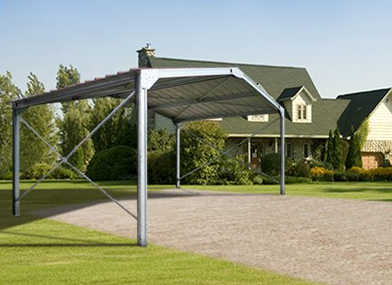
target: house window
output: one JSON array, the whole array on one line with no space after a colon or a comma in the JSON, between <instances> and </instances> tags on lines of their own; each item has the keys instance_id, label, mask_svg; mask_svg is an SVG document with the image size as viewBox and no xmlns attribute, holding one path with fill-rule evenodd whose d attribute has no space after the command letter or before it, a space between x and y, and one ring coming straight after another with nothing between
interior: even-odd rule
<instances>
[{"instance_id":1,"label":"house window","mask_svg":"<svg viewBox=\"0 0 392 285\"><path fill-rule=\"evenodd\" d=\"M293 152L292 145L291 143L287 143L286 146L286 155L288 158L292 158L293 156Z\"/></svg>"},{"instance_id":2,"label":"house window","mask_svg":"<svg viewBox=\"0 0 392 285\"><path fill-rule=\"evenodd\" d=\"M307 106L305 105L299 105L297 106L298 108L297 112L298 110L297 116L298 114L298 120L306 120L307 118Z\"/></svg>"},{"instance_id":3,"label":"house window","mask_svg":"<svg viewBox=\"0 0 392 285\"><path fill-rule=\"evenodd\" d=\"M248 121L255 122L268 122L269 117L268 114L263 114L259 115L253 115L247 116Z\"/></svg>"},{"instance_id":4,"label":"house window","mask_svg":"<svg viewBox=\"0 0 392 285\"><path fill-rule=\"evenodd\" d=\"M310 151L309 144L304 144L304 158L308 158L310 155Z\"/></svg>"}]
</instances>

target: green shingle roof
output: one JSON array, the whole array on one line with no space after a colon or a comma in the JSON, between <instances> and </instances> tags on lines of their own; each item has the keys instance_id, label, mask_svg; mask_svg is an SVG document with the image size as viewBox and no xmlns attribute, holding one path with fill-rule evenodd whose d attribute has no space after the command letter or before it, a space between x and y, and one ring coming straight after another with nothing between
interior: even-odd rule
<instances>
[{"instance_id":1,"label":"green shingle roof","mask_svg":"<svg viewBox=\"0 0 392 285\"><path fill-rule=\"evenodd\" d=\"M360 92L342 95L340 95L336 98L341 99L351 100L348 106L344 111L338 121L340 132L345 136L349 136L351 131L351 127L354 127L354 131L359 127L363 120L367 118L378 105L381 101L388 93L392 88L383 89L368 91Z\"/></svg>"}]
</instances>

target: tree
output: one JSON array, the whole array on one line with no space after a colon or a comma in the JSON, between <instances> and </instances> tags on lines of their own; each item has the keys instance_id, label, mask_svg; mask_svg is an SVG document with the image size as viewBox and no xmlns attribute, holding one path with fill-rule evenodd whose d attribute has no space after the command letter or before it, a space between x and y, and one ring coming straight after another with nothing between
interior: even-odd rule
<instances>
[{"instance_id":1,"label":"tree","mask_svg":"<svg viewBox=\"0 0 392 285\"><path fill-rule=\"evenodd\" d=\"M62 89L80 82L80 74L77 69L72 66L71 64L69 68L68 67L61 64L58 71L57 76L57 83L56 85L57 89ZM62 103L62 112L65 114L68 110L71 103L69 102L64 102L66 103Z\"/></svg>"},{"instance_id":2,"label":"tree","mask_svg":"<svg viewBox=\"0 0 392 285\"><path fill-rule=\"evenodd\" d=\"M63 119L58 121L58 125L60 130L60 143L62 156L65 156L80 142L88 135L89 131L91 116L91 106L89 102L85 100L75 101L64 103L62 105ZM70 163L85 172L87 165L94 153L94 148L91 138L84 143L70 159ZM79 82L80 80L80 75L77 69L72 66L68 67L60 65L57 75L57 88L61 89Z\"/></svg>"},{"instance_id":3,"label":"tree","mask_svg":"<svg viewBox=\"0 0 392 285\"><path fill-rule=\"evenodd\" d=\"M343 160L342 144L341 140L341 136L339 131L337 127L332 136L332 131L330 131L328 141L327 139L326 148L326 156L325 161L331 163L335 170L342 170L344 165Z\"/></svg>"},{"instance_id":4,"label":"tree","mask_svg":"<svg viewBox=\"0 0 392 285\"><path fill-rule=\"evenodd\" d=\"M170 133L169 132L166 128L162 128L164 129L154 129L149 131L148 134L148 151L154 151L158 150L163 151L170 151L174 149L175 143L175 135Z\"/></svg>"},{"instance_id":5,"label":"tree","mask_svg":"<svg viewBox=\"0 0 392 285\"><path fill-rule=\"evenodd\" d=\"M218 151L204 142L196 138L184 130L181 134L181 161L182 165L181 168L184 174L219 156L219 151L222 151L225 145L226 134L217 122L211 121L201 121L199 122L192 122L184 127L190 131L216 147L217 147ZM206 166L188 176L185 180L185 183L196 184L201 184L214 183L218 179L219 169L219 163L214 163Z\"/></svg>"},{"instance_id":6,"label":"tree","mask_svg":"<svg viewBox=\"0 0 392 285\"><path fill-rule=\"evenodd\" d=\"M367 139L369 132L369 118L364 119L359 127L356 132L356 137L358 141L359 147L361 149L363 148L367 140Z\"/></svg>"},{"instance_id":7,"label":"tree","mask_svg":"<svg viewBox=\"0 0 392 285\"><path fill-rule=\"evenodd\" d=\"M63 157L67 155L74 149L74 147L78 144L89 134L89 128L91 113L91 107L86 100L82 100L75 103L69 104L67 112L64 115L63 120L59 122L60 134L60 144ZM73 154L69 160L71 164L83 171L85 171L88 163L92 157L94 153L93 141L90 138L79 147L75 154Z\"/></svg>"},{"instance_id":8,"label":"tree","mask_svg":"<svg viewBox=\"0 0 392 285\"><path fill-rule=\"evenodd\" d=\"M344 163L343 162L343 156L342 147L341 136L339 131L337 127L334 132L332 147L333 147L333 154L334 154L332 162L331 162L335 170L342 170L343 168Z\"/></svg>"},{"instance_id":9,"label":"tree","mask_svg":"<svg viewBox=\"0 0 392 285\"><path fill-rule=\"evenodd\" d=\"M0 175L5 173L11 171L12 163L11 165L12 155L12 108L8 101L14 100L21 97L21 92L12 82L12 77L10 72L8 72L4 75L0 75Z\"/></svg>"},{"instance_id":10,"label":"tree","mask_svg":"<svg viewBox=\"0 0 392 285\"><path fill-rule=\"evenodd\" d=\"M126 132L125 128L132 128L128 122L130 122L130 112L129 108L122 107L122 109L117 111L115 115L103 124L98 130L92 137L94 144L94 148L96 152L105 149L111 148L120 144L124 132ZM120 104L121 100L112 98L100 98L94 100L94 105L90 122L90 130L94 129L103 119L107 117L118 104Z\"/></svg>"},{"instance_id":11,"label":"tree","mask_svg":"<svg viewBox=\"0 0 392 285\"><path fill-rule=\"evenodd\" d=\"M333 137L332 130L329 131L329 136L326 142L325 146L325 150L324 161L327 162L331 163L331 159L332 159L334 155L333 152Z\"/></svg>"},{"instance_id":12,"label":"tree","mask_svg":"<svg viewBox=\"0 0 392 285\"><path fill-rule=\"evenodd\" d=\"M20 149L21 155L21 171L29 171L35 164L42 163L46 163L50 164L54 162L57 157L46 145L39 137L26 127L22 122L21 127L21 145ZM44 139L54 147L57 145L58 139L55 121L55 115L53 107L49 105L40 105L36 106L30 107L23 112L22 116L30 126L32 126ZM30 73L28 77L27 89L25 93L26 96L30 96L42 93L45 91L43 83L40 82L34 73Z\"/></svg>"},{"instance_id":13,"label":"tree","mask_svg":"<svg viewBox=\"0 0 392 285\"><path fill-rule=\"evenodd\" d=\"M360 141L357 135L354 131L354 129L352 126L351 131L351 136L349 142L349 147L347 156L346 161L346 169L349 169L355 166L360 167L362 167Z\"/></svg>"}]
</instances>

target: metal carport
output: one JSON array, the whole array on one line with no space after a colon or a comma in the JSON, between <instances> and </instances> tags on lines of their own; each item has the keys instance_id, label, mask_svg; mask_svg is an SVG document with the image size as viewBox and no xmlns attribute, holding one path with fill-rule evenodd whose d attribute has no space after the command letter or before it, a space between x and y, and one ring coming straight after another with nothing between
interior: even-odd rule
<instances>
[{"instance_id":1,"label":"metal carport","mask_svg":"<svg viewBox=\"0 0 392 285\"><path fill-rule=\"evenodd\" d=\"M68 158L73 155L77 148L81 145L122 106L131 102L136 103L137 111L138 152L137 213L137 241L139 246L147 246L147 109L151 110L172 119L176 126L177 141L177 187L180 186L180 134L179 127L182 122L224 117L242 116L273 113L278 112L280 116L281 136L280 144L281 166L280 194L284 195L284 161L285 157L284 126L284 108L280 105L259 85L254 82L239 69L234 68L197 68L157 69L153 68L139 69L134 69L103 78L97 78L93 81L89 81L66 88L12 101L13 113L13 214L18 217L20 213L19 203L21 198L34 188L38 183L45 179L46 175L21 195L19 189L19 129L21 120L34 132L39 136L20 116L26 108L37 105L110 96L124 99L122 103L106 118L83 140L65 157L60 157L60 161L52 171L63 163L70 165L75 171L95 185L100 190L125 210L130 213L101 188L68 162ZM47 143L50 148L57 153L55 149Z\"/></svg>"}]
</instances>

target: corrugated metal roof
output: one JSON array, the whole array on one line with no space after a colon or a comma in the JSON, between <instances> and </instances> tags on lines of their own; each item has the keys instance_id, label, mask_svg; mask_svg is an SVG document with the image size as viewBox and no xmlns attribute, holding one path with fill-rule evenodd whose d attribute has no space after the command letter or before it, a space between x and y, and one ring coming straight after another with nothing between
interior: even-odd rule
<instances>
[{"instance_id":1,"label":"corrugated metal roof","mask_svg":"<svg viewBox=\"0 0 392 285\"><path fill-rule=\"evenodd\" d=\"M205 119L209 118L241 116L277 112L280 106L275 100L237 68L181 68L159 69L155 68L141 69L133 69L110 76L89 81L62 89L12 101L17 108L22 108L42 104L94 98L109 96L121 98L127 97L136 87L136 77L140 73L143 78L142 82L151 82L151 86L146 87L148 91L148 108L177 122Z\"/></svg>"}]
</instances>

